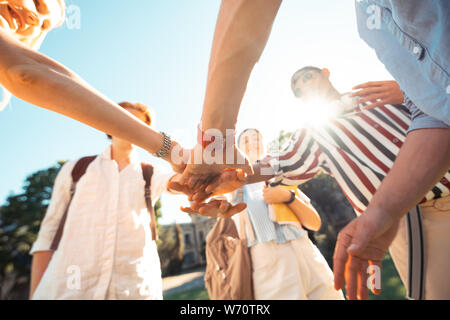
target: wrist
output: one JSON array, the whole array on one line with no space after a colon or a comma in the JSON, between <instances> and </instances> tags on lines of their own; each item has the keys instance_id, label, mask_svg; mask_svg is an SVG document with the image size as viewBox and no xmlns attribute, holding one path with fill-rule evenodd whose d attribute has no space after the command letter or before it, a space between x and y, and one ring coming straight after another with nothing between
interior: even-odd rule
<instances>
[{"instance_id":1,"label":"wrist","mask_svg":"<svg viewBox=\"0 0 450 320\"><path fill-rule=\"evenodd\" d=\"M223 150L228 150L235 147L235 139L236 133L235 129L226 129L222 130L212 128L205 130L200 123L197 128L197 144L201 146L203 150L210 144L214 143L216 148Z\"/></svg>"},{"instance_id":2,"label":"wrist","mask_svg":"<svg viewBox=\"0 0 450 320\"><path fill-rule=\"evenodd\" d=\"M295 200L295 196L296 196L294 191L288 190L283 189L283 191L286 191L283 196L284 200L283 203L287 205L288 205L294 202Z\"/></svg>"}]
</instances>

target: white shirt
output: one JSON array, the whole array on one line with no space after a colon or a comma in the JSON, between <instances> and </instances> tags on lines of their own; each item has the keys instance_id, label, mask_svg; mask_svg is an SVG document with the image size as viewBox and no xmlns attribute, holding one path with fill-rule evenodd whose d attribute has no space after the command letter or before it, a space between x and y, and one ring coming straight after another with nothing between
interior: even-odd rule
<instances>
[{"instance_id":1,"label":"white shirt","mask_svg":"<svg viewBox=\"0 0 450 320\"><path fill-rule=\"evenodd\" d=\"M77 184L76 191L69 209L62 238L34 294L32 299L162 299L162 284L160 262L155 242L152 238L150 226L150 215L147 209L144 194L145 183L137 153L133 149L130 165L119 172L117 164L111 157L110 146L92 162L84 175ZM53 239L70 197L69 192L72 181L71 173L76 161L64 164L56 179L51 201L41 226L38 238L34 244L30 253L49 250ZM174 174L158 171L155 167L151 183L151 195L153 206L162 193L167 190L167 183Z\"/></svg>"}]
</instances>

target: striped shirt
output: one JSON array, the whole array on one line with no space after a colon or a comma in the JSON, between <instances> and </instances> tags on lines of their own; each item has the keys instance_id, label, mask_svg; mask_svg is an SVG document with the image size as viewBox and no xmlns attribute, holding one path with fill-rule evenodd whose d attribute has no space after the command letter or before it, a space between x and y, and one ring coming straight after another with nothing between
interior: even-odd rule
<instances>
[{"instance_id":1,"label":"striped shirt","mask_svg":"<svg viewBox=\"0 0 450 320\"><path fill-rule=\"evenodd\" d=\"M405 140L408 128L411 122L408 110L403 106L386 105L373 109L343 114L330 120L326 124L319 127L308 126L299 130L294 134L292 143L281 153L277 156L266 158L276 173L272 185L300 185L314 177L319 171L323 171L333 176L358 214L362 213L368 205L372 197L391 168L402 145ZM426 195L422 202L450 195L450 174L448 170L446 174Z\"/></svg>"}]
</instances>

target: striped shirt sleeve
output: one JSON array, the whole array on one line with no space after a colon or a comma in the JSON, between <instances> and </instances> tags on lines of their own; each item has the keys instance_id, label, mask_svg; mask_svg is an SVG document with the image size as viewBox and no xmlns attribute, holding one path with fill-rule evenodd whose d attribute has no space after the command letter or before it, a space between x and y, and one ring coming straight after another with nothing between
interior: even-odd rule
<instances>
[{"instance_id":1,"label":"striped shirt sleeve","mask_svg":"<svg viewBox=\"0 0 450 320\"><path fill-rule=\"evenodd\" d=\"M320 169L321 157L322 154L318 145L313 138L313 137L308 134L308 129L304 128L296 132L291 142L286 150L277 155L276 155L264 160L268 161L272 169L276 176L272 182L272 185L298 185L314 177Z\"/></svg>"}]
</instances>

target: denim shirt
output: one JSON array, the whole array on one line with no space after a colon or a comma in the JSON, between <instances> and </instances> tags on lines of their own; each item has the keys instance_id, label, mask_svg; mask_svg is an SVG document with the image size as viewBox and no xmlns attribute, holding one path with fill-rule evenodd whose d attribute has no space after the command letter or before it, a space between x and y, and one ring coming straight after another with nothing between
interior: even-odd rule
<instances>
[{"instance_id":1,"label":"denim shirt","mask_svg":"<svg viewBox=\"0 0 450 320\"><path fill-rule=\"evenodd\" d=\"M450 127L450 110L449 106L450 88L449 74L450 54L450 0L361 0L356 2L356 13L359 33L361 38L376 51L378 57L396 80L406 95L412 112L415 116L410 129L430 127Z\"/></svg>"}]
</instances>

